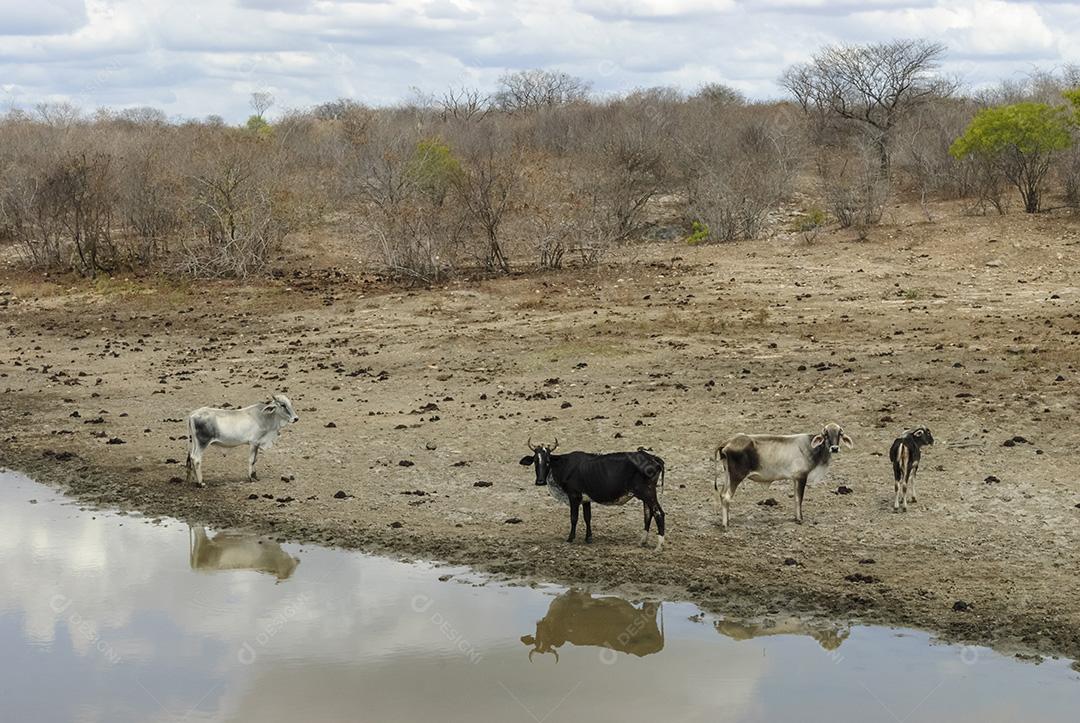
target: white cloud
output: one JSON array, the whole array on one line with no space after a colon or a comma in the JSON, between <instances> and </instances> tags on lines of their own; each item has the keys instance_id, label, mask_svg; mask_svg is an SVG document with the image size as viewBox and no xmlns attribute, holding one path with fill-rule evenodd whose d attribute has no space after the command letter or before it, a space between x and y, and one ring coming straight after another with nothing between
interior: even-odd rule
<instances>
[{"instance_id":1,"label":"white cloud","mask_svg":"<svg viewBox=\"0 0 1080 723\"><path fill-rule=\"evenodd\" d=\"M45 2L28 2L24 0L0 0L0 36L14 36L19 35L36 36L70 32L84 25L87 21L86 5L82 0L49 0Z\"/></svg>"},{"instance_id":2,"label":"white cloud","mask_svg":"<svg viewBox=\"0 0 1080 723\"><path fill-rule=\"evenodd\" d=\"M672 83L692 88L706 81L729 82L755 98L781 95L776 79L788 64L806 59L822 44L877 41L900 37L929 37L950 47L945 69L978 84L1029 69L1036 63L1048 66L1080 59L1080 10L1070 3L991 0L573 0L406 0L334 2L330 0L192 0L181 5L164 0L62 0L27 5L20 0L0 0L0 76L5 80L2 102L29 105L41 100L70 100L83 106L159 104L169 114L200 117L215 112L237 122L247 116L247 92L268 87L277 95L276 110L313 104L346 94L368 103L390 103L406 98L411 87L434 91L463 83L492 89L500 73L535 66L552 67L586 77L601 93Z\"/></svg>"}]
</instances>

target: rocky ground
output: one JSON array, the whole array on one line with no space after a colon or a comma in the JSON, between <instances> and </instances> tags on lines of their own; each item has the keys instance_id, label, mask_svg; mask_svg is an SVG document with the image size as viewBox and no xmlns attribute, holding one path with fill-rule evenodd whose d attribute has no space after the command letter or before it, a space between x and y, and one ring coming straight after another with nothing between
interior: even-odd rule
<instances>
[{"instance_id":1,"label":"rocky ground","mask_svg":"<svg viewBox=\"0 0 1080 723\"><path fill-rule=\"evenodd\" d=\"M827 233L811 244L793 235L767 241L696 247L673 242L646 246L632 262L598 271L573 270L411 291L380 288L347 273L300 271L257 285L51 280L8 269L0 279L0 461L93 502L216 524L274 531L280 537L472 565L501 577L548 580L694 601L706 608L744 619L783 613L916 626L955 640L989 644L1005 650L1080 657L1080 489L1076 468L1080 327L1080 223L1055 217L971 218L957 213L932 223L899 223L877 230L866 243ZM571 449L607 451L648 446L667 461L667 544L662 553L639 547L640 506L597 509L593 545L565 543L569 517L518 463L529 436ZM713 447L733 432L816 432L827 420L840 422L856 443L835 460L828 481L807 491L805 525L795 525L790 484L743 485L734 500L732 527L722 531L713 499ZM246 453L212 450L205 459L206 490L184 484L185 414L195 406L253 403L276 391L291 395L301 417L260 460L261 482L245 482ZM919 503L894 515L887 445L904 427L927 424L939 442L923 457Z\"/></svg>"}]
</instances>

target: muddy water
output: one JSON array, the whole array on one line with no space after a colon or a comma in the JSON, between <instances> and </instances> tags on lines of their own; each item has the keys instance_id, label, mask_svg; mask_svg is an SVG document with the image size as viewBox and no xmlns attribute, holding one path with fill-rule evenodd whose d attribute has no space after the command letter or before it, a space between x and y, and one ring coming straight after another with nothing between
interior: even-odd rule
<instances>
[{"instance_id":1,"label":"muddy water","mask_svg":"<svg viewBox=\"0 0 1080 723\"><path fill-rule=\"evenodd\" d=\"M1080 677L1066 661L1022 662L979 648L939 645L922 632L821 623L812 626L778 614L754 623L703 616L692 604L632 600L555 588L508 587L487 583L463 569L407 564L361 554L301 546L179 523L84 510L52 490L13 473L0 474L0 721L594 721L750 720L913 721L1075 721L1080 707Z\"/></svg>"}]
</instances>

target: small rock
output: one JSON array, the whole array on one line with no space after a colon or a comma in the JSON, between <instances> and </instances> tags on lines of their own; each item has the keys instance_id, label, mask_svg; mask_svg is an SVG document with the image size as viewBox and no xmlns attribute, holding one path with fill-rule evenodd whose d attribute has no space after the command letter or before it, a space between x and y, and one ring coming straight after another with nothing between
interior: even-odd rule
<instances>
[{"instance_id":1,"label":"small rock","mask_svg":"<svg viewBox=\"0 0 1080 723\"><path fill-rule=\"evenodd\" d=\"M761 506L773 507L779 504L777 500L773 498L768 498L757 503L760 507Z\"/></svg>"},{"instance_id":2,"label":"small rock","mask_svg":"<svg viewBox=\"0 0 1080 723\"><path fill-rule=\"evenodd\" d=\"M259 499L259 495L255 493L252 493L248 495L247 499L250 500L255 500Z\"/></svg>"},{"instance_id":3,"label":"small rock","mask_svg":"<svg viewBox=\"0 0 1080 723\"><path fill-rule=\"evenodd\" d=\"M30 499L29 502L29 504L38 504L38 500L36 499Z\"/></svg>"},{"instance_id":4,"label":"small rock","mask_svg":"<svg viewBox=\"0 0 1080 723\"><path fill-rule=\"evenodd\" d=\"M515 517L510 517L505 520L503 524L518 524L522 522L522 519Z\"/></svg>"},{"instance_id":5,"label":"small rock","mask_svg":"<svg viewBox=\"0 0 1080 723\"><path fill-rule=\"evenodd\" d=\"M344 499L349 496L344 490L339 490L332 496L336 499Z\"/></svg>"},{"instance_id":6,"label":"small rock","mask_svg":"<svg viewBox=\"0 0 1080 723\"><path fill-rule=\"evenodd\" d=\"M870 558L859 559L858 563L861 564L865 565L876 564L876 560Z\"/></svg>"},{"instance_id":7,"label":"small rock","mask_svg":"<svg viewBox=\"0 0 1080 723\"><path fill-rule=\"evenodd\" d=\"M124 440L118 437L114 437L107 440L106 444L112 445L116 445L127 444Z\"/></svg>"},{"instance_id":8,"label":"small rock","mask_svg":"<svg viewBox=\"0 0 1080 723\"><path fill-rule=\"evenodd\" d=\"M965 612L969 611L974 607L969 603L962 600L958 600L954 602L952 607L953 611L960 612Z\"/></svg>"},{"instance_id":9,"label":"small rock","mask_svg":"<svg viewBox=\"0 0 1080 723\"><path fill-rule=\"evenodd\" d=\"M403 523L399 521L395 521L395 522L390 523L389 527L395 529L399 529L403 527Z\"/></svg>"},{"instance_id":10,"label":"small rock","mask_svg":"<svg viewBox=\"0 0 1080 723\"><path fill-rule=\"evenodd\" d=\"M326 428L336 428L337 426L335 422L332 421L323 426Z\"/></svg>"},{"instance_id":11,"label":"small rock","mask_svg":"<svg viewBox=\"0 0 1080 723\"><path fill-rule=\"evenodd\" d=\"M783 565L788 566L799 566L800 564L796 559L788 557L783 560Z\"/></svg>"},{"instance_id":12,"label":"small rock","mask_svg":"<svg viewBox=\"0 0 1080 723\"><path fill-rule=\"evenodd\" d=\"M854 491L852 489L843 485L839 485L834 494L841 495L845 495L850 494Z\"/></svg>"},{"instance_id":13,"label":"small rock","mask_svg":"<svg viewBox=\"0 0 1080 723\"><path fill-rule=\"evenodd\" d=\"M997 476L993 475L989 475L983 480L987 484L995 484L1000 482L1000 480Z\"/></svg>"},{"instance_id":14,"label":"small rock","mask_svg":"<svg viewBox=\"0 0 1080 723\"><path fill-rule=\"evenodd\" d=\"M401 467L411 467L415 465L415 463L409 460L402 460L397 464Z\"/></svg>"},{"instance_id":15,"label":"small rock","mask_svg":"<svg viewBox=\"0 0 1080 723\"><path fill-rule=\"evenodd\" d=\"M481 480L475 482L473 486L483 488L492 486L492 483L489 481L485 481Z\"/></svg>"}]
</instances>

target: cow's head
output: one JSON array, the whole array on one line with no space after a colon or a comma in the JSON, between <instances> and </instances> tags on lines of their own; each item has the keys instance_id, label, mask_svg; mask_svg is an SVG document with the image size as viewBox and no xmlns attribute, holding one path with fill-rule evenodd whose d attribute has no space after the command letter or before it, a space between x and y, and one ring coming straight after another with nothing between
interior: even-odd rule
<instances>
[{"instance_id":1,"label":"cow's head","mask_svg":"<svg viewBox=\"0 0 1080 723\"><path fill-rule=\"evenodd\" d=\"M851 439L843 433L843 429L837 424L828 422L819 434L813 437L811 441L811 448L817 448L826 443L831 454L840 452L840 444L842 443L850 448L854 447Z\"/></svg>"},{"instance_id":2,"label":"cow's head","mask_svg":"<svg viewBox=\"0 0 1080 723\"><path fill-rule=\"evenodd\" d=\"M539 486L547 484L547 479L550 469L550 462L551 453L558 447L558 441L556 437L552 445L532 445L530 436L528 444L531 454L521 458L520 464L524 466L535 465L536 479L535 484Z\"/></svg>"},{"instance_id":3,"label":"cow's head","mask_svg":"<svg viewBox=\"0 0 1080 723\"><path fill-rule=\"evenodd\" d=\"M919 427L912 431L912 435L916 442L921 446L934 444L934 440L930 430L928 427Z\"/></svg>"},{"instance_id":4,"label":"cow's head","mask_svg":"<svg viewBox=\"0 0 1080 723\"><path fill-rule=\"evenodd\" d=\"M273 416L283 424L296 423L299 419L290 400L286 396L279 394L275 394L263 407L263 413L269 416Z\"/></svg>"}]
</instances>

